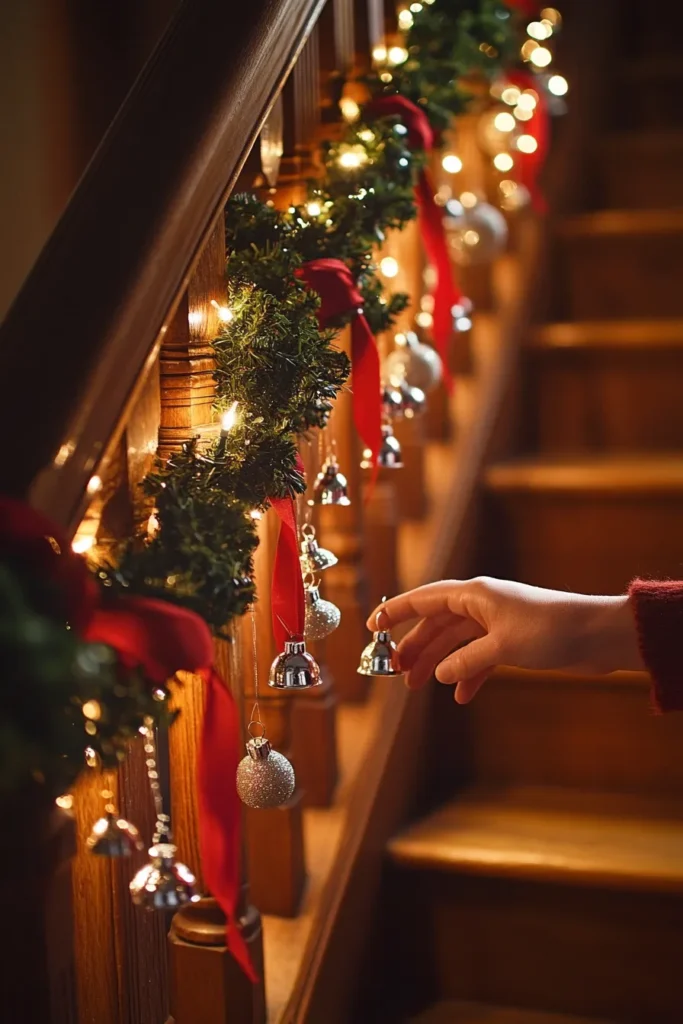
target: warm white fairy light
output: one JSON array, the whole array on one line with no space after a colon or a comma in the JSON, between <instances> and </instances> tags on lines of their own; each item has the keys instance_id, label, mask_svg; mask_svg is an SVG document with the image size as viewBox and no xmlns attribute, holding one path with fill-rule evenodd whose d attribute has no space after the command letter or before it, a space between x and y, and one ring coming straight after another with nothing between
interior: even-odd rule
<instances>
[{"instance_id":1,"label":"warm white fairy light","mask_svg":"<svg viewBox=\"0 0 683 1024\"><path fill-rule=\"evenodd\" d=\"M566 95L568 93L569 87L567 80L563 75L553 75L548 79L547 86L548 90L555 96L561 97Z\"/></svg>"},{"instance_id":2,"label":"warm white fairy light","mask_svg":"<svg viewBox=\"0 0 683 1024\"><path fill-rule=\"evenodd\" d=\"M541 10L540 15L540 20L550 22L554 29L558 29L562 22L562 17L559 11L555 8L549 7Z\"/></svg>"},{"instance_id":3,"label":"warm white fairy light","mask_svg":"<svg viewBox=\"0 0 683 1024\"><path fill-rule=\"evenodd\" d=\"M56 805L62 809L67 810L72 809L74 802L74 798L72 794L69 793L58 796L55 800Z\"/></svg>"},{"instance_id":4,"label":"warm white fairy light","mask_svg":"<svg viewBox=\"0 0 683 1024\"><path fill-rule=\"evenodd\" d=\"M221 420L221 432L227 434L235 425L237 418L238 401L234 401L230 407L223 413Z\"/></svg>"},{"instance_id":5,"label":"warm white fairy light","mask_svg":"<svg viewBox=\"0 0 683 1024\"><path fill-rule=\"evenodd\" d=\"M527 26L527 34L532 38L538 41L543 41L549 38L553 33L553 27L549 20L545 19L546 20L530 22Z\"/></svg>"},{"instance_id":6,"label":"warm white fairy light","mask_svg":"<svg viewBox=\"0 0 683 1024\"><path fill-rule=\"evenodd\" d=\"M379 77L382 82L386 84L390 83L393 79L393 75L390 72L386 71L381 73Z\"/></svg>"},{"instance_id":7,"label":"warm white fairy light","mask_svg":"<svg viewBox=\"0 0 683 1024\"><path fill-rule=\"evenodd\" d=\"M249 514L252 519L256 521L261 520L262 514L259 509L252 509Z\"/></svg>"},{"instance_id":8,"label":"warm white fairy light","mask_svg":"<svg viewBox=\"0 0 683 1024\"><path fill-rule=\"evenodd\" d=\"M529 59L530 61L535 67L543 68L547 67L552 61L552 53L548 48L539 46L531 52Z\"/></svg>"},{"instance_id":9,"label":"warm white fairy light","mask_svg":"<svg viewBox=\"0 0 683 1024\"><path fill-rule=\"evenodd\" d=\"M344 169L357 169L364 165L368 160L368 156L363 146L356 145L354 146L348 146L340 148L338 159L338 165Z\"/></svg>"},{"instance_id":10,"label":"warm white fairy light","mask_svg":"<svg viewBox=\"0 0 683 1024\"><path fill-rule=\"evenodd\" d=\"M416 14L421 12L423 8L423 4L418 0L410 4L410 11Z\"/></svg>"},{"instance_id":11,"label":"warm white fairy light","mask_svg":"<svg viewBox=\"0 0 683 1024\"><path fill-rule=\"evenodd\" d=\"M478 202L477 194L467 191L460 194L459 200L462 206L468 209L475 207Z\"/></svg>"},{"instance_id":12,"label":"warm white fairy light","mask_svg":"<svg viewBox=\"0 0 683 1024\"><path fill-rule=\"evenodd\" d=\"M403 9L398 14L398 21L399 27L403 30L408 30L413 26L414 20L412 12L408 9Z\"/></svg>"},{"instance_id":13,"label":"warm white fairy light","mask_svg":"<svg viewBox=\"0 0 683 1024\"><path fill-rule=\"evenodd\" d=\"M308 214L312 217L319 217L322 211L322 207L320 203L316 201L312 201L307 204L306 209Z\"/></svg>"},{"instance_id":14,"label":"warm white fairy light","mask_svg":"<svg viewBox=\"0 0 683 1024\"><path fill-rule=\"evenodd\" d=\"M160 527L160 523L156 512L152 512L149 517L147 523L147 534L150 539L153 539L158 534Z\"/></svg>"},{"instance_id":15,"label":"warm white fairy light","mask_svg":"<svg viewBox=\"0 0 683 1024\"><path fill-rule=\"evenodd\" d=\"M386 46L382 45L378 45L373 48L372 53L373 60L378 63L382 63L386 61L387 57L387 50Z\"/></svg>"},{"instance_id":16,"label":"warm white fairy light","mask_svg":"<svg viewBox=\"0 0 683 1024\"><path fill-rule=\"evenodd\" d=\"M375 137L374 132L370 129L362 129L358 134L358 138L367 143L374 141Z\"/></svg>"},{"instance_id":17,"label":"warm white fairy light","mask_svg":"<svg viewBox=\"0 0 683 1024\"><path fill-rule=\"evenodd\" d=\"M415 317L415 321L418 326L424 329L429 329L433 324L433 315L429 312L425 310L420 310Z\"/></svg>"},{"instance_id":18,"label":"warm white fairy light","mask_svg":"<svg viewBox=\"0 0 683 1024\"><path fill-rule=\"evenodd\" d=\"M101 706L97 700L88 700L82 706L82 713L85 718L92 721L98 721L102 716L102 711Z\"/></svg>"},{"instance_id":19,"label":"warm white fairy light","mask_svg":"<svg viewBox=\"0 0 683 1024\"><path fill-rule=\"evenodd\" d=\"M514 108L513 113L516 119L520 121L527 121L532 119L534 115L534 111L531 109L523 107L518 105L518 106Z\"/></svg>"},{"instance_id":20,"label":"warm white fairy light","mask_svg":"<svg viewBox=\"0 0 683 1024\"><path fill-rule=\"evenodd\" d=\"M512 114L504 111L497 114L494 119L494 127L501 132L512 132L515 128L515 120Z\"/></svg>"},{"instance_id":21,"label":"warm white fairy light","mask_svg":"<svg viewBox=\"0 0 683 1024\"><path fill-rule=\"evenodd\" d=\"M91 496L99 492L102 487L102 478L98 475L93 475L90 479L87 485L86 490L88 495Z\"/></svg>"},{"instance_id":22,"label":"warm white fairy light","mask_svg":"<svg viewBox=\"0 0 683 1024\"><path fill-rule=\"evenodd\" d=\"M406 61L409 55L407 48L400 46L392 46L388 51L387 58L390 65L395 66L402 64Z\"/></svg>"},{"instance_id":23,"label":"warm white fairy light","mask_svg":"<svg viewBox=\"0 0 683 1024\"><path fill-rule=\"evenodd\" d=\"M394 257L388 256L382 259L379 265L380 271L385 278L392 278L396 277L399 271L399 265L397 260Z\"/></svg>"},{"instance_id":24,"label":"warm white fairy light","mask_svg":"<svg viewBox=\"0 0 683 1024\"><path fill-rule=\"evenodd\" d=\"M511 170L514 165L513 157L507 153L500 153L495 156L493 160L493 164L498 171L505 172Z\"/></svg>"},{"instance_id":25,"label":"warm white fairy light","mask_svg":"<svg viewBox=\"0 0 683 1024\"><path fill-rule=\"evenodd\" d=\"M517 139L516 144L519 151L525 154L532 154L538 149L538 143L535 137L529 134L523 134Z\"/></svg>"},{"instance_id":26,"label":"warm white fairy light","mask_svg":"<svg viewBox=\"0 0 683 1024\"><path fill-rule=\"evenodd\" d=\"M92 549L96 542L96 539L94 535L82 534L76 534L71 545L73 552L77 554L83 554Z\"/></svg>"},{"instance_id":27,"label":"warm white fairy light","mask_svg":"<svg viewBox=\"0 0 683 1024\"><path fill-rule=\"evenodd\" d=\"M347 123L351 123L357 120L360 115L360 108L357 102L351 97L345 96L340 99L339 104L340 110L343 117Z\"/></svg>"},{"instance_id":28,"label":"warm white fairy light","mask_svg":"<svg viewBox=\"0 0 683 1024\"><path fill-rule=\"evenodd\" d=\"M211 299L211 305L213 306L217 313L219 320L226 323L232 321L234 316L233 312L228 306L219 304L215 299Z\"/></svg>"},{"instance_id":29,"label":"warm white fairy light","mask_svg":"<svg viewBox=\"0 0 683 1024\"><path fill-rule=\"evenodd\" d=\"M531 39L527 39L521 48L521 55L524 60L530 60L532 53L541 46L539 43Z\"/></svg>"},{"instance_id":30,"label":"warm white fairy light","mask_svg":"<svg viewBox=\"0 0 683 1024\"><path fill-rule=\"evenodd\" d=\"M454 174L459 173L463 167L463 163L460 157L452 153L447 153L442 159L442 168L449 173Z\"/></svg>"},{"instance_id":31,"label":"warm white fairy light","mask_svg":"<svg viewBox=\"0 0 683 1024\"><path fill-rule=\"evenodd\" d=\"M521 92L519 88L515 86L508 86L501 92L501 99L507 104L514 107L518 102Z\"/></svg>"}]
</instances>

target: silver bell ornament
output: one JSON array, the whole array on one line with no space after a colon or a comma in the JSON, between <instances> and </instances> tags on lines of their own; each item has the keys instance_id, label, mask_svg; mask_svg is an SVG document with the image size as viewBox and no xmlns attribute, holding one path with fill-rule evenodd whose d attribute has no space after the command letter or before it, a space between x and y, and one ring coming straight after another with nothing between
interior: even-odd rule
<instances>
[{"instance_id":1,"label":"silver bell ornament","mask_svg":"<svg viewBox=\"0 0 683 1024\"><path fill-rule=\"evenodd\" d=\"M404 413L403 402L403 398L399 387L394 385L392 381L382 386L382 409L384 416L390 419L401 419Z\"/></svg>"},{"instance_id":2,"label":"silver bell ornament","mask_svg":"<svg viewBox=\"0 0 683 1024\"><path fill-rule=\"evenodd\" d=\"M441 358L436 350L430 346L422 343L415 332L410 331L395 336L396 347L388 356L385 363L385 371L389 380L404 379L410 386L418 388L427 393L435 388L441 380L443 371Z\"/></svg>"},{"instance_id":3,"label":"silver bell ornament","mask_svg":"<svg viewBox=\"0 0 683 1024\"><path fill-rule=\"evenodd\" d=\"M347 506L351 504L348 494L347 481L335 459L328 457L316 479L313 489L313 500L315 504L326 505Z\"/></svg>"},{"instance_id":4,"label":"silver bell ornament","mask_svg":"<svg viewBox=\"0 0 683 1024\"><path fill-rule=\"evenodd\" d=\"M306 689L321 684L321 679L319 666L311 654L307 652L304 640L291 639L286 641L284 651L275 658L270 669L268 685L273 688L287 690L295 690Z\"/></svg>"},{"instance_id":5,"label":"silver bell ornament","mask_svg":"<svg viewBox=\"0 0 683 1024\"><path fill-rule=\"evenodd\" d=\"M142 850L144 846L137 828L125 819L114 813L109 811L103 817L96 821L86 842L87 849L94 855L112 858L121 858L130 856L133 852Z\"/></svg>"},{"instance_id":6,"label":"silver bell ornament","mask_svg":"<svg viewBox=\"0 0 683 1024\"><path fill-rule=\"evenodd\" d=\"M301 530L302 535L300 561L303 574L319 572L336 565L338 561L337 556L329 550L319 546L316 537L316 531L312 524L306 523Z\"/></svg>"},{"instance_id":7,"label":"silver bell ornament","mask_svg":"<svg viewBox=\"0 0 683 1024\"><path fill-rule=\"evenodd\" d=\"M401 668L397 646L391 637L390 630L379 629L381 610L377 617L377 630L373 635L373 640L366 646L361 655L359 666L357 670L358 674L366 676L396 676L404 674Z\"/></svg>"},{"instance_id":8,"label":"silver bell ornament","mask_svg":"<svg viewBox=\"0 0 683 1024\"><path fill-rule=\"evenodd\" d=\"M382 443L377 457L377 461L380 468L397 469L403 468L402 453L400 443L394 434L393 429L390 424L382 424Z\"/></svg>"},{"instance_id":9,"label":"silver bell ornament","mask_svg":"<svg viewBox=\"0 0 683 1024\"><path fill-rule=\"evenodd\" d=\"M502 253L507 243L508 229L506 219L499 210L487 202L480 200L472 193L464 193L459 200L454 199L447 201L444 225L449 241L449 246L455 260L462 265L481 265L492 261Z\"/></svg>"},{"instance_id":10,"label":"silver bell ornament","mask_svg":"<svg viewBox=\"0 0 683 1024\"><path fill-rule=\"evenodd\" d=\"M196 879L187 866L175 859L177 848L172 842L169 831L161 831L156 835L154 844L149 850L150 861L136 873L129 885L130 892L134 903L151 911L163 911L176 910L187 903L199 901L200 896L196 889Z\"/></svg>"},{"instance_id":11,"label":"silver bell ornament","mask_svg":"<svg viewBox=\"0 0 683 1024\"><path fill-rule=\"evenodd\" d=\"M310 641L321 640L328 636L339 626L341 619L341 611L335 604L320 597L319 587L312 583L306 586L305 597L306 602L304 631L306 639Z\"/></svg>"},{"instance_id":12,"label":"silver bell ornament","mask_svg":"<svg viewBox=\"0 0 683 1024\"><path fill-rule=\"evenodd\" d=\"M400 412L394 413L394 418L398 419L403 418L410 420L423 413L426 407L426 396L424 391L420 388L409 385L405 378L399 381L394 377L391 382L399 393L401 402L400 407Z\"/></svg>"},{"instance_id":13,"label":"silver bell ornament","mask_svg":"<svg viewBox=\"0 0 683 1024\"><path fill-rule=\"evenodd\" d=\"M295 788L295 772L288 759L273 749L264 735L250 738L246 745L247 754L238 765L236 777L236 786L239 797L246 806L256 809L263 809L279 807L291 797Z\"/></svg>"}]
</instances>

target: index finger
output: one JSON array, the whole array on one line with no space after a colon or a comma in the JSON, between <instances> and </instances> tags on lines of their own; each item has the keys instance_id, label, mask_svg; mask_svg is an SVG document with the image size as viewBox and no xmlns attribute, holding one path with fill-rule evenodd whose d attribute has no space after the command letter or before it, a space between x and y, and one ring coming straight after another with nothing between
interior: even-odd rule
<instances>
[{"instance_id":1,"label":"index finger","mask_svg":"<svg viewBox=\"0 0 683 1024\"><path fill-rule=\"evenodd\" d=\"M465 585L462 581L445 580L428 584L396 596L382 603L372 612L367 621L368 628L374 631L377 627L378 617L382 627L389 627L417 617L427 617L446 612L457 615L466 614L463 604Z\"/></svg>"}]
</instances>

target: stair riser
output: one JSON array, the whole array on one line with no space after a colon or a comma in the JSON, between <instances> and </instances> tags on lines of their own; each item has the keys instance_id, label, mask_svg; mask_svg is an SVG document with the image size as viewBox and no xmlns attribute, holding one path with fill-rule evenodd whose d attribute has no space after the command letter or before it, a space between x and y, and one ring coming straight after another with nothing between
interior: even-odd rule
<instances>
[{"instance_id":1,"label":"stair riser","mask_svg":"<svg viewBox=\"0 0 683 1024\"><path fill-rule=\"evenodd\" d=\"M506 674L492 677L474 702L459 713L465 716L465 732L470 775L479 784L497 787L521 785L556 786L615 793L651 794L659 798L669 795L677 800L683 792L683 759L680 755L682 726L675 716L655 717L650 713L648 687L635 684L554 676L550 679L539 674ZM444 709L444 717L454 718L453 709Z\"/></svg>"},{"instance_id":2,"label":"stair riser","mask_svg":"<svg viewBox=\"0 0 683 1024\"><path fill-rule=\"evenodd\" d=\"M683 315L683 291L680 268L683 264L683 233L646 235L583 235L565 239L566 267L561 277L567 281L572 319L627 319L631 317L674 317Z\"/></svg>"},{"instance_id":3,"label":"stair riser","mask_svg":"<svg viewBox=\"0 0 683 1024\"><path fill-rule=\"evenodd\" d=\"M681 184L683 180L683 149L658 151L654 149L651 153L644 147L640 149L624 149L616 147L608 155L604 163L604 178L606 205L614 209L659 209L680 207L683 200Z\"/></svg>"},{"instance_id":4,"label":"stair riser","mask_svg":"<svg viewBox=\"0 0 683 1024\"><path fill-rule=\"evenodd\" d=\"M679 493L647 494L564 492L522 492L491 495L488 511L490 527L486 534L490 541L479 559L483 571L498 576L507 576L540 586L590 593L622 593L635 575L680 578L683 574L683 496Z\"/></svg>"},{"instance_id":5,"label":"stair riser","mask_svg":"<svg viewBox=\"0 0 683 1024\"><path fill-rule=\"evenodd\" d=\"M683 988L680 984L680 966L683 956L683 898L668 895L614 891L467 875L413 872L403 874L401 894L410 893L401 961L445 997L623 1020L633 1024L675 1024L683 1019Z\"/></svg>"},{"instance_id":6,"label":"stair riser","mask_svg":"<svg viewBox=\"0 0 683 1024\"><path fill-rule=\"evenodd\" d=\"M531 370L534 447L544 453L565 453L683 449L683 349L655 349L651 351L605 350L601 351L563 350L544 351L534 355Z\"/></svg>"}]
</instances>

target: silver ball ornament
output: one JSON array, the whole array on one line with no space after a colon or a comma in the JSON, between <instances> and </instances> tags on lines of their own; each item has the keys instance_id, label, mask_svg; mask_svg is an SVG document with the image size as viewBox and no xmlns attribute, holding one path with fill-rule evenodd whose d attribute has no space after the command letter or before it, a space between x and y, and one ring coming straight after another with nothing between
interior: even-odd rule
<instances>
[{"instance_id":1,"label":"silver ball ornament","mask_svg":"<svg viewBox=\"0 0 683 1024\"><path fill-rule=\"evenodd\" d=\"M389 380L403 379L412 387L416 387L427 393L435 388L441 380L443 370L441 358L435 349L421 342L413 331L396 336L397 347L388 355L385 365L385 370Z\"/></svg>"},{"instance_id":2,"label":"silver ball ornament","mask_svg":"<svg viewBox=\"0 0 683 1024\"><path fill-rule=\"evenodd\" d=\"M305 595L306 601L304 634L307 640L322 640L336 630L341 620L341 611L335 604L320 597L318 586L307 586Z\"/></svg>"},{"instance_id":3,"label":"silver ball ornament","mask_svg":"<svg viewBox=\"0 0 683 1024\"><path fill-rule=\"evenodd\" d=\"M502 253L507 243L508 235L507 223L502 213L488 202L479 201L466 205L457 200L448 200L444 225L449 241L449 246L455 260L462 265L480 265L490 262Z\"/></svg>"},{"instance_id":4,"label":"silver ball ornament","mask_svg":"<svg viewBox=\"0 0 683 1024\"><path fill-rule=\"evenodd\" d=\"M273 750L269 742L264 736L249 739L246 745L247 754L238 765L236 777L237 792L243 803L250 808L263 809L279 807L291 797L295 788L295 775L293 767L286 757Z\"/></svg>"}]
</instances>

